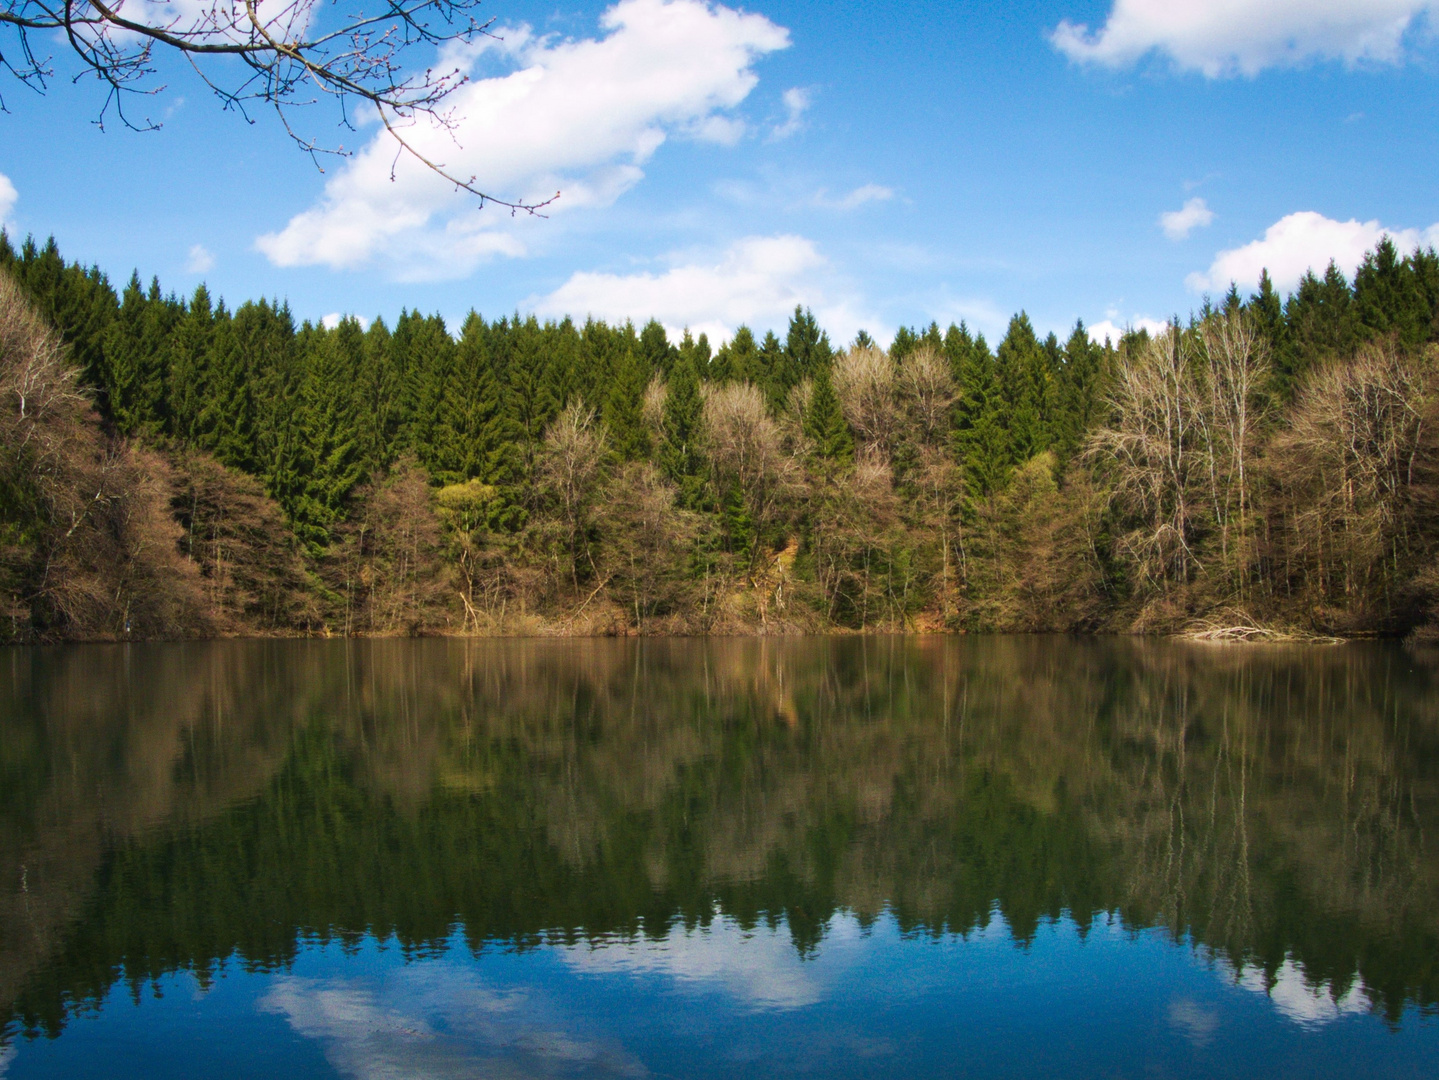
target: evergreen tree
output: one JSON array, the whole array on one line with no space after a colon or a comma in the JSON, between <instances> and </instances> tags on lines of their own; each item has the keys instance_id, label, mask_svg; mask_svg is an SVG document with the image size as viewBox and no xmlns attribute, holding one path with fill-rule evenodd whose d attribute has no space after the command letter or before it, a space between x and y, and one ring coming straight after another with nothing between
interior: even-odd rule
<instances>
[{"instance_id":1,"label":"evergreen tree","mask_svg":"<svg viewBox=\"0 0 1439 1080\"><path fill-rule=\"evenodd\" d=\"M651 440L642 415L643 398L652 374L647 362L636 348L630 347L625 350L617 366L609 393L605 400L603 414L614 451L624 460L639 460L648 456L651 450Z\"/></svg>"},{"instance_id":2,"label":"evergreen tree","mask_svg":"<svg viewBox=\"0 0 1439 1080\"><path fill-rule=\"evenodd\" d=\"M211 392L208 366L213 345L214 313L207 288L202 284L197 288L167 345L167 351L170 416L170 434L182 440L196 439L199 434L198 422Z\"/></svg>"},{"instance_id":3,"label":"evergreen tree","mask_svg":"<svg viewBox=\"0 0 1439 1080\"><path fill-rule=\"evenodd\" d=\"M1061 374L1057 384L1057 413L1054 423L1054 440L1062 462L1078 451L1084 438L1102 419L1104 396L1107 390L1107 348L1092 341L1081 319L1076 324L1064 347Z\"/></svg>"},{"instance_id":4,"label":"evergreen tree","mask_svg":"<svg viewBox=\"0 0 1439 1080\"><path fill-rule=\"evenodd\" d=\"M666 475L679 486L679 505L689 509L702 509L707 476L704 456L699 445L703 408L694 354L685 355L683 349L672 370L664 410L664 441L659 454L659 462Z\"/></svg>"},{"instance_id":5,"label":"evergreen tree","mask_svg":"<svg viewBox=\"0 0 1439 1080\"><path fill-rule=\"evenodd\" d=\"M785 409L789 389L791 385L785 372L788 362L785 350L773 331L767 331L755 358L754 375L750 380L764 393L771 411L777 413Z\"/></svg>"},{"instance_id":6,"label":"evergreen tree","mask_svg":"<svg viewBox=\"0 0 1439 1080\"><path fill-rule=\"evenodd\" d=\"M365 472L359 445L355 389L365 352L364 333L356 320L347 317L329 332L306 325L301 332L299 346L304 370L298 396L295 420L296 439L283 476L285 496L279 500L286 508L296 533L313 553L319 553L330 542L331 528L342 515L346 500Z\"/></svg>"},{"instance_id":7,"label":"evergreen tree","mask_svg":"<svg viewBox=\"0 0 1439 1080\"><path fill-rule=\"evenodd\" d=\"M736 331L733 337L718 350L711 368L710 378L717 384L733 381L759 383L759 350L749 326L741 325Z\"/></svg>"},{"instance_id":8,"label":"evergreen tree","mask_svg":"<svg viewBox=\"0 0 1439 1080\"><path fill-rule=\"evenodd\" d=\"M1357 272L1354 283L1354 298L1358 319L1369 336L1380 337L1393 335L1403 347L1414 348L1428 340L1433 317L1412 260L1401 260L1392 238L1385 236L1371 253L1367 255Z\"/></svg>"},{"instance_id":9,"label":"evergreen tree","mask_svg":"<svg viewBox=\"0 0 1439 1080\"><path fill-rule=\"evenodd\" d=\"M901 326L896 333L889 350L889 354L892 360L897 363L901 362L919 347L920 338L917 332L910 328Z\"/></svg>"},{"instance_id":10,"label":"evergreen tree","mask_svg":"<svg viewBox=\"0 0 1439 1080\"><path fill-rule=\"evenodd\" d=\"M955 436L956 454L962 465L966 490L972 498L990 495L1002 487L1011 463L1008 435L1003 422L1005 403L995 361L982 334L977 335L962 362L957 382L962 388L957 413Z\"/></svg>"},{"instance_id":11,"label":"evergreen tree","mask_svg":"<svg viewBox=\"0 0 1439 1080\"><path fill-rule=\"evenodd\" d=\"M17 254L4 233L0 230L0 268L11 272L33 300L42 316L55 327L77 363L87 384L99 392L101 411L108 410L108 401L104 395L105 381L104 340L109 325L118 311L118 299L106 276L96 266L87 270L76 264L65 264L53 237L41 249L28 237Z\"/></svg>"},{"instance_id":12,"label":"evergreen tree","mask_svg":"<svg viewBox=\"0 0 1439 1080\"><path fill-rule=\"evenodd\" d=\"M104 339L106 388L112 417L118 430L126 434L145 432L158 435L168 427L165 360L169 340L184 311L177 302L162 297L158 280L153 280L148 294L142 290L137 272L132 277L124 292L119 313L111 320Z\"/></svg>"},{"instance_id":13,"label":"evergreen tree","mask_svg":"<svg viewBox=\"0 0 1439 1080\"><path fill-rule=\"evenodd\" d=\"M815 455L823 459L841 462L852 460L854 446L852 436L836 395L830 373L830 369L827 365L814 376L812 391L804 421L804 434L813 442Z\"/></svg>"},{"instance_id":14,"label":"evergreen tree","mask_svg":"<svg viewBox=\"0 0 1439 1080\"><path fill-rule=\"evenodd\" d=\"M1008 456L1010 463L1022 463L1048 448L1050 442L1049 423L1053 377L1050 357L1037 339L1027 314L1022 312L1012 318L1006 335L997 352L995 368L1005 408L1004 423L1008 433Z\"/></svg>"},{"instance_id":15,"label":"evergreen tree","mask_svg":"<svg viewBox=\"0 0 1439 1080\"><path fill-rule=\"evenodd\" d=\"M790 320L784 351L784 364L776 388L782 400L787 397L789 390L807 378L813 378L821 368L830 365L833 353L827 334L822 331L810 310L797 306Z\"/></svg>"},{"instance_id":16,"label":"evergreen tree","mask_svg":"<svg viewBox=\"0 0 1439 1080\"><path fill-rule=\"evenodd\" d=\"M658 372L667 380L680 352L669 341L664 326L652 318L644 327L639 336L637 351L647 369L652 372Z\"/></svg>"},{"instance_id":17,"label":"evergreen tree","mask_svg":"<svg viewBox=\"0 0 1439 1080\"><path fill-rule=\"evenodd\" d=\"M1267 346L1270 356L1277 361L1273 366L1276 373L1282 370L1283 360L1289 353L1287 326L1283 312L1283 303L1274 288L1268 272L1265 268L1261 273L1258 290L1250 299L1247 308L1252 318L1260 340ZM1283 391L1282 385L1276 385L1276 389Z\"/></svg>"},{"instance_id":18,"label":"evergreen tree","mask_svg":"<svg viewBox=\"0 0 1439 1080\"><path fill-rule=\"evenodd\" d=\"M1285 306L1286 331L1284 348L1274 357L1276 387L1282 399L1290 398L1308 370L1322 359L1349 357L1358 345L1361 332L1350 287L1342 271L1331 260L1322 280L1310 272L1306 272Z\"/></svg>"}]
</instances>

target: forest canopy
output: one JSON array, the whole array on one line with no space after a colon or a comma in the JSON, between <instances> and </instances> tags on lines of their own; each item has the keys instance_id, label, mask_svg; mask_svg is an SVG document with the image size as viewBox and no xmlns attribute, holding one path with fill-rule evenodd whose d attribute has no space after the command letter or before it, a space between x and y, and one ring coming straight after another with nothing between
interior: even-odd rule
<instances>
[{"instance_id":1,"label":"forest canopy","mask_svg":"<svg viewBox=\"0 0 1439 1080\"><path fill-rule=\"evenodd\" d=\"M259 298L231 307L203 287L183 298L135 275L118 291L100 269L66 261L55 246L0 237L0 637L14 641L241 634L692 633L851 630L1238 630L1342 634L1423 632L1435 601L1436 342L1439 338L1439 254L1380 243L1350 280L1334 265L1282 297L1265 276L1252 296L1232 290L1154 337L1140 331L1100 345L1079 322L1063 341L1016 314L995 347L964 324L901 330L885 349L865 334L841 346L799 307L781 334L742 327L717 348L703 335L672 341L663 326L470 314L455 328L436 315L299 325L284 302Z\"/></svg>"}]
</instances>

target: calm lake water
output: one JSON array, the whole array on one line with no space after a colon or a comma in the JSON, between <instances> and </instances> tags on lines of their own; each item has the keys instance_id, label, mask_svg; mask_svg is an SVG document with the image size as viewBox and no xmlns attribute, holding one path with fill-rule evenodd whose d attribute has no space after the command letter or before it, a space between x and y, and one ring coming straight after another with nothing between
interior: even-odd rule
<instances>
[{"instance_id":1,"label":"calm lake water","mask_svg":"<svg viewBox=\"0 0 1439 1080\"><path fill-rule=\"evenodd\" d=\"M1439 1074L1439 658L1387 644L1244 650L1136 640L895 638L778 641L270 642L0 650L0 1077L841 1077L1434 1077Z\"/></svg>"}]
</instances>

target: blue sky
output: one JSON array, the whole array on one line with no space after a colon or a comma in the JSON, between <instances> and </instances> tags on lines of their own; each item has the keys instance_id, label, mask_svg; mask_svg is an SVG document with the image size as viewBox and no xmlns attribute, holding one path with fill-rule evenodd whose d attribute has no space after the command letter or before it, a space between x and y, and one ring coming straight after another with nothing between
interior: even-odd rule
<instances>
[{"instance_id":1,"label":"blue sky","mask_svg":"<svg viewBox=\"0 0 1439 1080\"><path fill-rule=\"evenodd\" d=\"M300 319L346 312L391 318L404 306L460 317L467 309L660 319L723 336L741 322L782 329L786 310L804 302L842 342L863 326L882 339L900 325L964 319L994 337L1014 311L1026 308L1040 329L1065 333L1077 317L1100 329L1166 318L1270 265L1282 285L1336 257L1348 270L1385 229L1409 246L1439 239L1436 14L1434 0L1076 0L1012 4L755 2L739 8L695 0L623 0L618 4L495 0L485 8L504 28L504 42L465 58L474 79L460 97L459 162L497 195L563 194L544 220L485 210L404 162L391 182L389 153L371 127L345 134L361 152L322 176L265 114L252 125L220 109L191 75L165 71L166 90L141 104L164 128L143 134L92 124L103 97L94 85L58 80L43 98L12 82L0 87L9 111L0 121L0 216L13 234L55 234L66 253L125 277L133 266L184 293L203 280L231 301L265 294L287 299ZM332 139L333 115L319 108L301 118L310 133Z\"/></svg>"}]
</instances>

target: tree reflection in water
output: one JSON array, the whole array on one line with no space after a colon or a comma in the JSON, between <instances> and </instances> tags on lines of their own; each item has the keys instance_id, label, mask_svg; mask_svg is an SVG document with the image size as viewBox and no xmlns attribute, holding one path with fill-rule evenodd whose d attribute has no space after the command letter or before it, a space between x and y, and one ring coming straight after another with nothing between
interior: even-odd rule
<instances>
[{"instance_id":1,"label":"tree reflection in water","mask_svg":"<svg viewBox=\"0 0 1439 1080\"><path fill-rule=\"evenodd\" d=\"M1406 1007L1439 1003L1439 862L1432 844L1439 805L1439 688L1426 658L1395 645L1229 649L1140 640L1030 637L667 641L265 642L11 650L0 655L0 1015L25 1030L54 1032L121 980L136 985L184 969L205 984L228 957L260 969L285 969L305 942L358 943L369 933L425 955L462 936L471 948L665 937L674 926L785 927L800 956L812 954L840 919L864 929L888 912L903 933L967 936L1000 915L1021 945L1048 919L1159 928L1210 953L1235 982L1267 992L1299 1020L1372 1007L1396 1023ZM1206 1020L1177 1003L1173 1023L1203 1040Z\"/></svg>"}]
</instances>

